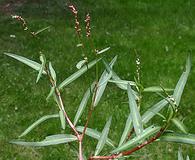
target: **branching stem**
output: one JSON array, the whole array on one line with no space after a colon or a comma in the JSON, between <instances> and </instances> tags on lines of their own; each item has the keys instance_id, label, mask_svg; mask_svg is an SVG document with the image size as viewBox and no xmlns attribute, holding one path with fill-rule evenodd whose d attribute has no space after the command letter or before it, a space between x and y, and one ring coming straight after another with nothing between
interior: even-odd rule
<instances>
[{"instance_id":1,"label":"branching stem","mask_svg":"<svg viewBox=\"0 0 195 160\"><path fill-rule=\"evenodd\" d=\"M45 68L45 72L46 70L47 75L52 86L53 87L55 88L55 95L58 99L58 103L57 103L60 109L63 113L65 118L66 118L66 120L71 128L75 134L78 140L79 144L79 160L83 160L82 145L82 135L80 135L78 131L76 129L73 123L72 123L65 110L63 101L61 97L60 91L59 90L56 86L56 84L51 75L48 69L47 68L46 66Z\"/></svg>"}]
</instances>

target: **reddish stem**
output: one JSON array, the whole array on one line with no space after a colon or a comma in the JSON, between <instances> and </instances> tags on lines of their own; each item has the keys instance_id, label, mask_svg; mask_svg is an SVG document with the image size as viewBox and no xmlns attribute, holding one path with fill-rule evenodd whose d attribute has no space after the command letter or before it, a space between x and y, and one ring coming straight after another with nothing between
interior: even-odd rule
<instances>
[{"instance_id":1,"label":"reddish stem","mask_svg":"<svg viewBox=\"0 0 195 160\"><path fill-rule=\"evenodd\" d=\"M122 152L122 156L126 156L129 155L134 152L140 149L149 144L153 142L160 137L163 132L164 132L165 128L161 128L161 130L153 137L147 141L146 141L140 145L128 151Z\"/></svg>"},{"instance_id":2,"label":"reddish stem","mask_svg":"<svg viewBox=\"0 0 195 160\"><path fill-rule=\"evenodd\" d=\"M62 110L65 117L69 125L72 129L76 135L79 141L79 134L74 125L69 118L64 108L64 106L60 93L58 89L56 87L56 94L59 100L60 104L60 109Z\"/></svg>"},{"instance_id":3,"label":"reddish stem","mask_svg":"<svg viewBox=\"0 0 195 160\"><path fill-rule=\"evenodd\" d=\"M97 159L97 160L102 159L109 160L110 159L114 159L118 158L119 155L118 154L114 154L110 156L94 156L89 158L88 160L92 160Z\"/></svg>"},{"instance_id":4,"label":"reddish stem","mask_svg":"<svg viewBox=\"0 0 195 160\"><path fill-rule=\"evenodd\" d=\"M72 129L76 135L78 140L80 140L80 136L75 127L69 118L65 110L63 101L61 97L60 91L59 91L57 87L56 89L56 85L55 82L51 76L49 70L47 68L46 66L45 70L49 78L49 80L52 86L55 87L55 93L59 101L59 105L60 111L61 109L69 125Z\"/></svg>"},{"instance_id":5,"label":"reddish stem","mask_svg":"<svg viewBox=\"0 0 195 160\"><path fill-rule=\"evenodd\" d=\"M109 160L119 158L125 156L127 156L138 150L139 150L145 146L153 142L161 136L165 129L165 127L163 127L156 135L147 141L143 142L141 145L137 146L134 148L128 151L126 151L116 154L114 154L110 156L94 156L89 158L89 160L96 160L94 159L99 160L104 159Z\"/></svg>"},{"instance_id":6,"label":"reddish stem","mask_svg":"<svg viewBox=\"0 0 195 160\"><path fill-rule=\"evenodd\" d=\"M82 133L82 138L80 139L83 139L88 125L89 121L91 118L93 110L95 98L96 96L98 86L97 88L98 81L97 83L96 81L95 88L94 95L91 105L89 109L88 116L85 124L84 129Z\"/></svg>"},{"instance_id":7,"label":"reddish stem","mask_svg":"<svg viewBox=\"0 0 195 160\"><path fill-rule=\"evenodd\" d=\"M129 140L134 132L134 128L132 128L132 129L128 135L127 140Z\"/></svg>"},{"instance_id":8,"label":"reddish stem","mask_svg":"<svg viewBox=\"0 0 195 160\"><path fill-rule=\"evenodd\" d=\"M82 139L81 138L82 136L80 134L79 147L79 160L83 160L82 146Z\"/></svg>"},{"instance_id":9,"label":"reddish stem","mask_svg":"<svg viewBox=\"0 0 195 160\"><path fill-rule=\"evenodd\" d=\"M55 87L55 93L58 99L59 104L58 105L60 109L60 111L61 109L69 125L72 129L77 137L79 144L79 160L83 160L82 145L82 135L79 134L74 125L69 118L65 110L63 100L62 100L60 92L58 88L56 88L56 86L55 82L51 76L49 70L48 72L47 66L45 70L49 78L49 80L52 86Z\"/></svg>"}]
</instances>

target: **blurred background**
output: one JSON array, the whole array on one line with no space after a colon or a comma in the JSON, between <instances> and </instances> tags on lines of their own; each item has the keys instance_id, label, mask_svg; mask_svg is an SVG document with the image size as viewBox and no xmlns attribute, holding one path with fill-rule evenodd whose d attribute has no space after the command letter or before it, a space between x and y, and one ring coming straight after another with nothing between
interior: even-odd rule
<instances>
[{"instance_id":1,"label":"blurred background","mask_svg":"<svg viewBox=\"0 0 195 160\"><path fill-rule=\"evenodd\" d=\"M31 148L18 146L9 144L9 140L17 138L29 125L39 118L44 115L57 113L58 109L53 101L46 102L46 98L49 92L49 84L46 78L42 77L38 84L35 83L37 74L35 71L16 61L5 56L3 52L9 52L24 56L33 60L39 61L39 54L44 53L48 61L51 61L57 73L58 84L59 83L78 69L75 66L83 57L81 50L77 45L79 42L74 30L74 18L67 5L72 3L77 7L83 36L82 41L85 47L84 53L90 61L94 58L90 44L85 35L85 17L86 13L90 13L91 19L91 39L95 48L99 50L110 46L110 50L106 52L104 56L107 60L111 60L115 55L118 55L118 59L114 69L122 79L134 80L136 73L136 50L140 58L141 64L141 78L142 84L146 87L162 84L166 88L174 88L185 66L185 61L189 52L192 56L192 64L195 65L195 1L190 0L97 0L68 1L64 0L0 0L0 116L0 160L42 160L48 160L77 159L77 155L74 148L78 146L76 143L72 145L61 145L42 148ZM101 131L108 117L112 114L113 120L109 137L116 142L118 142L123 131L126 119L129 113L127 94L123 91L118 89L115 85L109 84L99 105L95 110L91 121L89 127L96 129ZM73 119L83 95L86 90L95 77L95 67L64 89L63 96L67 112L70 116ZM182 97L180 118L182 118L190 133L195 133L195 70L193 66L192 70ZM169 160L177 159L177 151L180 145L178 144L156 142L131 155L131 159L142 160L150 159ZM38 141L49 135L67 132L60 129L60 121L53 120L49 120L38 127L27 136L25 140L34 141ZM157 102L161 98L155 94L144 93L141 112L143 112ZM35 32L50 25L50 28L33 37L28 31L24 31L22 25L16 20L12 19L11 15L21 15L25 20L30 30ZM92 154L98 141L86 137L84 144L84 148L86 155ZM188 145L182 145L184 155L188 154L193 159L195 159L195 147ZM86 112L79 123L81 126L86 121ZM158 123L157 118L150 123ZM102 154L111 148L107 147ZM101 71L103 71L103 65L100 65Z\"/></svg>"}]
</instances>

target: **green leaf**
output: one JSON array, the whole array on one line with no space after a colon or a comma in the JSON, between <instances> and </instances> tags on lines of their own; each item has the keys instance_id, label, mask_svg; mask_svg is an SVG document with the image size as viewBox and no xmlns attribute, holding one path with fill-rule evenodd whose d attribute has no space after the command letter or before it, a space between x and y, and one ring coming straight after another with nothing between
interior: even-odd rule
<instances>
[{"instance_id":1,"label":"green leaf","mask_svg":"<svg viewBox=\"0 0 195 160\"><path fill-rule=\"evenodd\" d=\"M127 85L130 84L132 86L136 86L136 83L132 81L122 80L117 76L115 72L112 72L112 79L115 79L113 80L109 80L109 82L115 83L119 88L123 90L127 90ZM137 101L139 98L138 93L132 89L132 91Z\"/></svg>"},{"instance_id":2,"label":"green leaf","mask_svg":"<svg viewBox=\"0 0 195 160\"><path fill-rule=\"evenodd\" d=\"M19 145L28 146L40 147L44 146L55 145L64 143L68 143L74 141L78 140L77 139L77 137L73 135L65 134L57 134L59 135L54 135L46 137L43 141L37 142L29 142L18 140L13 140L9 142L15 144Z\"/></svg>"},{"instance_id":3,"label":"green leaf","mask_svg":"<svg viewBox=\"0 0 195 160\"><path fill-rule=\"evenodd\" d=\"M171 142L182 143L186 144L190 144L195 145L195 135L193 134L187 134L171 133L166 133L160 137L158 141Z\"/></svg>"},{"instance_id":4,"label":"green leaf","mask_svg":"<svg viewBox=\"0 0 195 160\"><path fill-rule=\"evenodd\" d=\"M158 86L154 86L145 88L144 89L143 91L146 92L163 92L165 89L165 91L169 92L174 90L175 89L165 88L164 89L164 90L160 87Z\"/></svg>"},{"instance_id":5,"label":"green leaf","mask_svg":"<svg viewBox=\"0 0 195 160\"><path fill-rule=\"evenodd\" d=\"M123 151L130 148L131 147L138 144L145 139L158 132L159 130L160 132L160 127L151 126L147 128L138 136L137 136L130 140L125 143L112 151L111 153L115 153Z\"/></svg>"},{"instance_id":6,"label":"green leaf","mask_svg":"<svg viewBox=\"0 0 195 160\"><path fill-rule=\"evenodd\" d=\"M99 139L98 143L96 147L95 154L93 155L97 156L102 150L106 142L106 138L107 139L110 128L111 123L112 119L112 117L110 117L105 126Z\"/></svg>"},{"instance_id":7,"label":"green leaf","mask_svg":"<svg viewBox=\"0 0 195 160\"><path fill-rule=\"evenodd\" d=\"M114 72L113 71L112 78L118 87L123 90L127 90L127 86L130 82L130 85L136 86L136 83L132 81L122 80L121 81L120 77Z\"/></svg>"},{"instance_id":8,"label":"green leaf","mask_svg":"<svg viewBox=\"0 0 195 160\"><path fill-rule=\"evenodd\" d=\"M125 127L120 140L119 145L120 147L122 145L128 136L129 133L132 128L133 127L132 122L131 114L129 114L128 118L127 118Z\"/></svg>"},{"instance_id":9,"label":"green leaf","mask_svg":"<svg viewBox=\"0 0 195 160\"><path fill-rule=\"evenodd\" d=\"M84 44L80 43L75 46L77 47L83 47L83 45Z\"/></svg>"},{"instance_id":10,"label":"green leaf","mask_svg":"<svg viewBox=\"0 0 195 160\"><path fill-rule=\"evenodd\" d=\"M50 28L50 26L48 26L46 27L41 29L37 31L34 35L38 35L40 33Z\"/></svg>"},{"instance_id":11,"label":"green leaf","mask_svg":"<svg viewBox=\"0 0 195 160\"><path fill-rule=\"evenodd\" d=\"M87 128L85 134L95 139L99 140L100 139L101 133L96 130L89 128ZM112 139L111 141L108 137L106 140L106 144L107 144L112 147L114 147L114 145L112 141ZM78 126L77 125L76 130L82 133L84 129L84 127L82 126Z\"/></svg>"},{"instance_id":12,"label":"green leaf","mask_svg":"<svg viewBox=\"0 0 195 160\"><path fill-rule=\"evenodd\" d=\"M187 154L186 160L190 160L189 156Z\"/></svg>"},{"instance_id":13,"label":"green leaf","mask_svg":"<svg viewBox=\"0 0 195 160\"><path fill-rule=\"evenodd\" d=\"M134 95L133 94L130 84L128 84L127 87L128 96L129 100L129 105L131 113L130 113L132 118L133 124L135 131L135 132L137 136L141 135L143 131L143 127L142 120L140 115L139 110L137 106L136 100Z\"/></svg>"},{"instance_id":14,"label":"green leaf","mask_svg":"<svg viewBox=\"0 0 195 160\"><path fill-rule=\"evenodd\" d=\"M36 81L36 84L38 82L45 68L46 60L45 56L42 54L40 56L40 61L42 62L41 67L38 74Z\"/></svg>"},{"instance_id":15,"label":"green leaf","mask_svg":"<svg viewBox=\"0 0 195 160\"><path fill-rule=\"evenodd\" d=\"M174 97L177 106L179 106L179 105L183 91L185 86L190 72L191 66L191 56L189 55L186 62L186 69L182 74L176 86L173 94L173 99Z\"/></svg>"},{"instance_id":16,"label":"green leaf","mask_svg":"<svg viewBox=\"0 0 195 160\"><path fill-rule=\"evenodd\" d=\"M104 64L106 68L107 72L112 72L112 79L114 80L108 80L111 82L116 84L120 89L127 90L127 84L129 84L135 86L136 84L135 82L131 81L121 80L120 78L113 70L108 64L108 62L107 64L104 60ZM138 93L133 90L132 90L134 95L136 99L139 99L138 94Z\"/></svg>"},{"instance_id":17,"label":"green leaf","mask_svg":"<svg viewBox=\"0 0 195 160\"><path fill-rule=\"evenodd\" d=\"M168 100L164 99L162 100L150 108L143 114L142 119L142 123L145 124L156 115L160 114L158 112L164 108L162 107L164 107L168 104ZM119 146L121 146L124 142L128 135L128 134L132 128L132 123L131 114L130 114L126 122L125 128L121 137L121 139L119 143Z\"/></svg>"},{"instance_id":18,"label":"green leaf","mask_svg":"<svg viewBox=\"0 0 195 160\"><path fill-rule=\"evenodd\" d=\"M126 91L127 89L127 85L129 82L131 86L136 86L136 83L134 81L120 80L122 79L118 80L109 80L109 82L117 84L121 84L125 86L121 87L124 89L124 87ZM113 76L112 75L112 77L113 77Z\"/></svg>"},{"instance_id":19,"label":"green leaf","mask_svg":"<svg viewBox=\"0 0 195 160\"><path fill-rule=\"evenodd\" d=\"M112 76L112 72L110 72L107 76L106 78L105 76L104 82L102 79L102 82L98 84L98 87L102 87L100 86L107 84L110 79ZM99 82L100 82L100 81L99 80Z\"/></svg>"},{"instance_id":20,"label":"green leaf","mask_svg":"<svg viewBox=\"0 0 195 160\"><path fill-rule=\"evenodd\" d=\"M177 118L172 118L171 120L179 130L183 131L182 132L187 134L188 133L187 128L183 123L184 122L182 122Z\"/></svg>"},{"instance_id":21,"label":"green leaf","mask_svg":"<svg viewBox=\"0 0 195 160\"><path fill-rule=\"evenodd\" d=\"M83 112L86 107L88 101L90 97L90 95L95 85L95 83L93 83L88 89L85 93L81 102L79 106L76 114L74 120L74 125L76 126L77 123Z\"/></svg>"},{"instance_id":22,"label":"green leaf","mask_svg":"<svg viewBox=\"0 0 195 160\"><path fill-rule=\"evenodd\" d=\"M147 110L142 116L142 122L145 124L151 119L160 111L169 103L168 100L168 98L164 99L160 101Z\"/></svg>"},{"instance_id":23,"label":"green leaf","mask_svg":"<svg viewBox=\"0 0 195 160\"><path fill-rule=\"evenodd\" d=\"M76 64L76 68L79 69L86 63L86 60L82 60L80 61Z\"/></svg>"},{"instance_id":24,"label":"green leaf","mask_svg":"<svg viewBox=\"0 0 195 160\"><path fill-rule=\"evenodd\" d=\"M52 78L55 82L56 84L56 73L53 67L52 66L51 62L49 62L49 70Z\"/></svg>"},{"instance_id":25,"label":"green leaf","mask_svg":"<svg viewBox=\"0 0 195 160\"><path fill-rule=\"evenodd\" d=\"M179 148L178 153L178 160L184 160L183 157L181 148Z\"/></svg>"},{"instance_id":26,"label":"green leaf","mask_svg":"<svg viewBox=\"0 0 195 160\"><path fill-rule=\"evenodd\" d=\"M89 69L93 67L95 64L101 60L101 58L98 59L93 61L88 64L88 66L84 66L76 72L67 78L59 85L59 89L61 89L69 84L79 77L83 74Z\"/></svg>"},{"instance_id":27,"label":"green leaf","mask_svg":"<svg viewBox=\"0 0 195 160\"><path fill-rule=\"evenodd\" d=\"M109 50L111 48L109 47L106 48L101 50L97 52L97 54L101 54Z\"/></svg>"},{"instance_id":28,"label":"green leaf","mask_svg":"<svg viewBox=\"0 0 195 160\"><path fill-rule=\"evenodd\" d=\"M36 62L21 56L15 54L9 53L4 53L4 54L17 60L21 62L34 69L38 71L40 70L41 66L42 65ZM43 74L46 74L45 70L44 72L43 70Z\"/></svg>"},{"instance_id":29,"label":"green leaf","mask_svg":"<svg viewBox=\"0 0 195 160\"><path fill-rule=\"evenodd\" d=\"M104 70L104 71L101 76L99 80L97 85L97 89L95 93L94 94L95 98L94 99L94 107L97 106L97 105L99 102L104 92L107 85L108 81L111 77L112 72L109 72L108 74L107 70ZM117 59L117 56L115 56L112 60L109 65L110 67L111 69L115 63Z\"/></svg>"},{"instance_id":30,"label":"green leaf","mask_svg":"<svg viewBox=\"0 0 195 160\"><path fill-rule=\"evenodd\" d=\"M59 113L61 123L61 127L64 131L65 129L66 123L66 119L63 113L64 112L60 110Z\"/></svg>"},{"instance_id":31,"label":"green leaf","mask_svg":"<svg viewBox=\"0 0 195 160\"><path fill-rule=\"evenodd\" d=\"M114 73L112 75L112 79L114 80L109 80L110 82L115 83L116 83L116 85L120 88L124 90L127 90L127 84L130 83L130 84L135 86L136 84L136 83L132 81L122 80L120 78L109 65L107 62L103 61L106 69L108 73L110 72Z\"/></svg>"},{"instance_id":32,"label":"green leaf","mask_svg":"<svg viewBox=\"0 0 195 160\"><path fill-rule=\"evenodd\" d=\"M50 97L54 94L55 90L55 89L54 85L53 87L51 87L50 91L46 99L48 101Z\"/></svg>"},{"instance_id":33,"label":"green leaf","mask_svg":"<svg viewBox=\"0 0 195 160\"><path fill-rule=\"evenodd\" d=\"M20 138L26 135L31 131L37 126L43 122L49 119L53 118L57 118L60 116L58 114L54 114L52 115L47 115L42 117L29 126L19 137Z\"/></svg>"}]
</instances>

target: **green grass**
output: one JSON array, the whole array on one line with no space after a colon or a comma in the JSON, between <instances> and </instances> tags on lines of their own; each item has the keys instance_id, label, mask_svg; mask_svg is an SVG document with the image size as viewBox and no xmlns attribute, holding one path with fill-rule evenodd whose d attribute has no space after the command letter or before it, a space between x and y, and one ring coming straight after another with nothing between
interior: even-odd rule
<instances>
[{"instance_id":1,"label":"green grass","mask_svg":"<svg viewBox=\"0 0 195 160\"><path fill-rule=\"evenodd\" d=\"M49 84L45 78L41 78L39 83L35 84L37 73L24 65L3 55L3 52L12 52L38 61L40 52L46 55L47 59L51 61L54 67L57 72L58 82L60 82L77 70L75 66L78 61L82 59L82 52L75 46L78 42L74 32L74 21L70 12L61 5L51 1L45 0L39 3L28 2L15 9L15 13L23 16L26 20L30 28L35 31L50 25L51 29L42 33L36 38L23 31L20 25L4 12L0 13L0 84L1 88L0 93L0 159L17 159L21 160L26 159L33 160L48 159L77 159L74 151L72 147L68 145L63 145L41 148L28 148L9 144L8 141L17 137L29 125L41 116L58 112L57 108L52 100L46 103L45 99L49 91ZM117 73L123 78L132 80L135 75L135 56L134 49L137 50L141 58L141 62L142 82L145 87L149 86L162 84L166 87L173 88L177 82L183 70L188 52L192 53L192 63L195 64L195 42L195 2L190 0L186 1L182 0L167 0L163 1L159 0L143 0L139 1L135 0L127 1L126 0L116 1L108 0L104 1L85 0L81 2L75 1L79 9L80 20L84 20L84 16L87 11L90 11L92 19L92 38L97 49L101 49L110 46L111 50L104 54L106 58L110 60L114 55L118 55L118 60L114 68ZM124 127L125 121L128 115L127 94L117 88L113 85L109 85L100 103L96 108L89 126L95 128L102 130L107 118L111 115L113 115L110 138L118 142ZM69 115L73 119L77 108L89 82L95 78L94 69L89 73L84 75L64 89L63 96L66 108ZM185 123L191 133L195 133L195 103L194 99L195 93L195 70L193 67L181 101L181 116L185 117ZM168 144L156 142L133 154L132 159L151 159L167 160L177 159L178 144ZM27 136L27 140L40 140L49 135L62 132L60 129L60 122L54 120L50 120L37 128ZM154 94L149 94L145 93L143 99L142 112L160 99ZM86 138L84 150L88 156L95 149L96 141ZM194 151L195 147L188 145L183 145L184 153L189 155L191 159L195 159ZM93 55L89 46L89 42L85 38L86 50L85 55L92 59ZM85 123L85 116L83 116L80 124ZM10 38L10 35L16 35L16 38ZM0 4L5 4L5 1L0 1Z\"/></svg>"}]
</instances>

